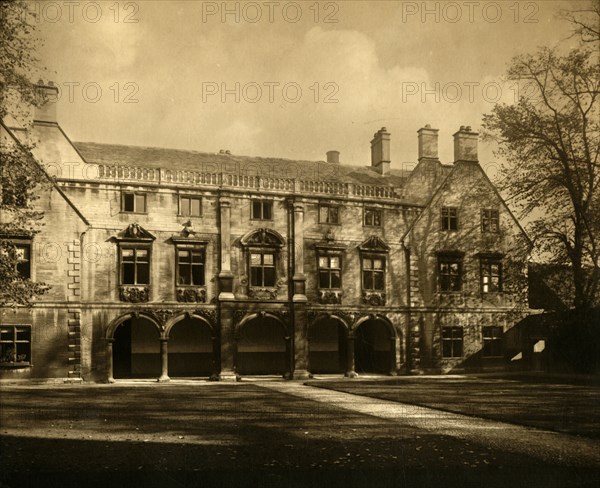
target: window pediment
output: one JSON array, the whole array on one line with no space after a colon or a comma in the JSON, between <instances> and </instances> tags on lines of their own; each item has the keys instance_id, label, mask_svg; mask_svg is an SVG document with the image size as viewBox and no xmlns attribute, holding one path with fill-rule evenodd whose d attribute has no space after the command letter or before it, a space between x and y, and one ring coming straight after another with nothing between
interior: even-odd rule
<instances>
[{"instance_id":1,"label":"window pediment","mask_svg":"<svg viewBox=\"0 0 600 488\"><path fill-rule=\"evenodd\" d=\"M247 248L252 247L258 247L279 248L283 247L285 242L282 236L274 230L265 228L261 228L252 231L243 236L240 241L241 245Z\"/></svg>"},{"instance_id":2,"label":"window pediment","mask_svg":"<svg viewBox=\"0 0 600 488\"><path fill-rule=\"evenodd\" d=\"M361 244L357 247L360 251L377 253L386 253L390 251L390 248L385 241L377 236L371 236Z\"/></svg>"},{"instance_id":3,"label":"window pediment","mask_svg":"<svg viewBox=\"0 0 600 488\"><path fill-rule=\"evenodd\" d=\"M131 223L127 228L120 232L116 239L116 240L121 241L132 241L149 242L154 241L157 237L136 223Z\"/></svg>"}]
</instances>

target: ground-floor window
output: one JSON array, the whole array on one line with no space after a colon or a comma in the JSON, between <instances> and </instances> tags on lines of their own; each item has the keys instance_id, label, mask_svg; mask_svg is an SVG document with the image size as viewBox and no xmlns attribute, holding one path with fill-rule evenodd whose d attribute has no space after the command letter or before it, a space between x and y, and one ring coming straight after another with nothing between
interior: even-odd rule
<instances>
[{"instance_id":1,"label":"ground-floor window","mask_svg":"<svg viewBox=\"0 0 600 488\"><path fill-rule=\"evenodd\" d=\"M13 364L17 363L28 364L31 362L31 328L27 326L3 326L0 330L0 364Z\"/></svg>"},{"instance_id":2,"label":"ground-floor window","mask_svg":"<svg viewBox=\"0 0 600 488\"><path fill-rule=\"evenodd\" d=\"M445 358L463 357L463 327L452 327L442 327L442 356Z\"/></svg>"},{"instance_id":3,"label":"ground-floor window","mask_svg":"<svg viewBox=\"0 0 600 488\"><path fill-rule=\"evenodd\" d=\"M502 340L503 330L502 326L483 326L483 348L482 353L483 357L503 357L503 344Z\"/></svg>"}]
</instances>

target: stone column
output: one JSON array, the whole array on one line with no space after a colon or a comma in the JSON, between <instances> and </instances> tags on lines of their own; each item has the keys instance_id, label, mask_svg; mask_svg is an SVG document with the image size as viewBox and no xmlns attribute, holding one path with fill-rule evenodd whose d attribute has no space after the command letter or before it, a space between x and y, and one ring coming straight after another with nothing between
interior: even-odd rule
<instances>
[{"instance_id":1,"label":"stone column","mask_svg":"<svg viewBox=\"0 0 600 488\"><path fill-rule=\"evenodd\" d=\"M158 382L166 382L170 381L168 374L168 339L162 338L160 340L161 364L161 375L158 379Z\"/></svg>"},{"instance_id":2,"label":"stone column","mask_svg":"<svg viewBox=\"0 0 600 488\"><path fill-rule=\"evenodd\" d=\"M389 374L394 376L397 375L396 359L397 351L397 343L396 338L397 337L393 336L390 339L390 370Z\"/></svg>"},{"instance_id":3,"label":"stone column","mask_svg":"<svg viewBox=\"0 0 600 488\"><path fill-rule=\"evenodd\" d=\"M220 359L221 365L219 377L220 381L235 381L239 379L235 370L235 350L234 327L235 327L232 308L222 303L220 309Z\"/></svg>"},{"instance_id":4,"label":"stone column","mask_svg":"<svg viewBox=\"0 0 600 488\"><path fill-rule=\"evenodd\" d=\"M345 376L351 378L357 377L355 370L355 354L354 345L355 339L353 333L349 331L347 338L347 356L346 371Z\"/></svg>"},{"instance_id":5,"label":"stone column","mask_svg":"<svg viewBox=\"0 0 600 488\"><path fill-rule=\"evenodd\" d=\"M293 247L291 254L293 258L294 265L292 281L293 281L292 312L293 338L291 342L293 350L292 363L291 365L292 379L307 379L311 377L308 371L308 352L307 329L307 319L306 308L307 298L305 293L306 279L304 272L304 208L302 202L292 202L293 216L293 229L294 235L292 243Z\"/></svg>"},{"instance_id":6,"label":"stone column","mask_svg":"<svg viewBox=\"0 0 600 488\"><path fill-rule=\"evenodd\" d=\"M110 338L112 339L107 339L107 383L115 383L113 367L113 348L114 338Z\"/></svg>"},{"instance_id":7,"label":"stone column","mask_svg":"<svg viewBox=\"0 0 600 488\"><path fill-rule=\"evenodd\" d=\"M233 275L231 271L231 203L227 197L220 197L219 203L220 217L220 259L218 280L219 282L219 300L234 300L233 289Z\"/></svg>"}]
</instances>

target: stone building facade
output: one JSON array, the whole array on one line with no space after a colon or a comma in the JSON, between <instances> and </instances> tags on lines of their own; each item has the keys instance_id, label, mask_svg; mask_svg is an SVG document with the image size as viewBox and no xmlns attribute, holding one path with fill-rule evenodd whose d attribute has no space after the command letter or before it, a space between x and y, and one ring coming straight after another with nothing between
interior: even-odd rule
<instances>
[{"instance_id":1,"label":"stone building facade","mask_svg":"<svg viewBox=\"0 0 600 488\"><path fill-rule=\"evenodd\" d=\"M243 157L224 151L212 153L90 143L72 143L57 122L55 103L37 109L30 132L2 124L2 143L34 142L34 155L54 181L35 204L45 211L45 227L32 239L27 236L3 236L23 243L32 279L48 283L52 288L29 309L0 310L3 355L0 367L2 379L63 378L104 381L133 377L237 379L246 375L274 374L303 379L311 374L328 373L344 375L443 372L504 366L514 353L503 337L527 310L518 284L524 278L527 249L523 231L478 163L476 133L464 126L454 135L455 153L453 164L441 164L437 151L438 132L428 126L418 131L418 162L412 171L396 168L390 159L390 135L384 127L371 140L371 164L365 167L340 164L339 151L328 151L326 161L315 162ZM51 84L38 86L52 95L56 89Z\"/></svg>"}]
</instances>

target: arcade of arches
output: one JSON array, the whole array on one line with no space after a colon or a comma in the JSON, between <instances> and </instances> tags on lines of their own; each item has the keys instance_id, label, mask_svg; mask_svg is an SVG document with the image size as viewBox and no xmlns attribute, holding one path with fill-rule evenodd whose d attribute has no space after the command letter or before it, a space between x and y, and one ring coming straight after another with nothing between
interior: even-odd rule
<instances>
[{"instance_id":1,"label":"arcade of arches","mask_svg":"<svg viewBox=\"0 0 600 488\"><path fill-rule=\"evenodd\" d=\"M189 315L181 317L162 330L152 318L141 315L127 315L108 332L108 379L145 378L156 378L165 382L171 377L208 377L217 380L220 370L220 344L210 325L205 320ZM351 377L361 373L392 374L396 371L396 334L391 324L377 317L365 320L349 330L345 322L334 316L324 316L317 319L308 329L308 370L313 374L344 374ZM263 314L254 314L238 324L234 338L234 367L237 375L289 375L293 368L293 344L285 324L276 317Z\"/></svg>"}]
</instances>

